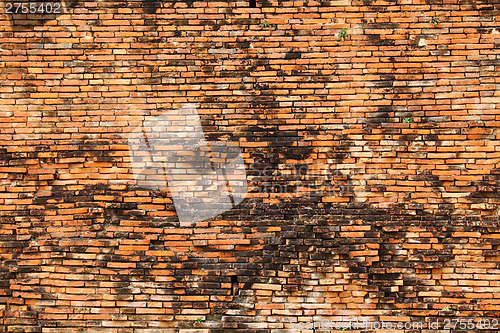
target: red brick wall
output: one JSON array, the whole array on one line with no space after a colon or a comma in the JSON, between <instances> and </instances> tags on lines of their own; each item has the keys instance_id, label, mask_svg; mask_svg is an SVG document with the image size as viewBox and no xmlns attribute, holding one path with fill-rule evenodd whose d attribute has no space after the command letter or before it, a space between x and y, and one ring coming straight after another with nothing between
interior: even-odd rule
<instances>
[{"instance_id":1,"label":"red brick wall","mask_svg":"<svg viewBox=\"0 0 500 333\"><path fill-rule=\"evenodd\" d=\"M31 16L2 14L0 22L0 332L292 332L291 322L339 321L348 318L418 322L456 318L500 318L499 200L500 150L500 41L499 4L497 0L277 1L257 0L257 8L249 8L249 2L185 1L67 1L68 14ZM250 192L245 201L230 211L192 227L180 227L169 191L144 189L135 184L126 137L139 123L187 103L195 103L208 141L227 139L238 142L243 152ZM338 34L346 28L344 41Z\"/></svg>"}]
</instances>

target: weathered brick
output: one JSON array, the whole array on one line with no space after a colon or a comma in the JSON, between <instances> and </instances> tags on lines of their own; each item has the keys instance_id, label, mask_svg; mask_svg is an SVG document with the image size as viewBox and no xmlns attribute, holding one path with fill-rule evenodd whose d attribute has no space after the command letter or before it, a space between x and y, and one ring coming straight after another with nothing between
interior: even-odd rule
<instances>
[{"instance_id":1,"label":"weathered brick","mask_svg":"<svg viewBox=\"0 0 500 333\"><path fill-rule=\"evenodd\" d=\"M139 1L126 3L117 1L64 1L68 14L35 17L4 14L0 33L0 332L126 332L161 333L280 331L291 328L290 323L312 323L321 318L365 318L376 320L412 322L430 318L465 317L498 318L500 234L498 230L499 133L498 94L499 50L498 7L491 1L407 1L403 4L384 1L257 1L254 9L245 1ZM188 227L179 227L171 189L144 189L135 182L127 139L130 131L156 116L187 103L196 103L207 141L235 141L242 150L250 193L242 203L221 215ZM436 28L429 18L440 19Z\"/></svg>"}]
</instances>

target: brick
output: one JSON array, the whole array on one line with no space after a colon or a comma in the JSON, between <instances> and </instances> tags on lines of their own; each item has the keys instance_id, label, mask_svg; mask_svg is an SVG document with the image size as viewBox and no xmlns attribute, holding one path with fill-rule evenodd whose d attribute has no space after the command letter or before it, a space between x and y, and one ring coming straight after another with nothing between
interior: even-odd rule
<instances>
[{"instance_id":1,"label":"brick","mask_svg":"<svg viewBox=\"0 0 500 333\"><path fill-rule=\"evenodd\" d=\"M290 322L310 323L321 318L346 317L411 322L448 315L457 309L461 317L498 318L498 310L498 177L499 141L498 32L491 3L449 0L439 12L435 4L408 0L404 5L383 1L269 1L249 9L249 2L139 1L128 7L112 1L67 3L69 14L53 15L56 21L4 14L0 44L0 263L0 332L105 332L182 333L218 331L293 330ZM239 142L246 169L250 192L244 201L224 213L190 226L180 226L171 188L144 188L135 182L128 142L129 133L143 123L188 103L196 103L206 140ZM437 29L426 19L416 23L415 17L441 19ZM347 39L339 39L340 28L346 28Z\"/></svg>"}]
</instances>

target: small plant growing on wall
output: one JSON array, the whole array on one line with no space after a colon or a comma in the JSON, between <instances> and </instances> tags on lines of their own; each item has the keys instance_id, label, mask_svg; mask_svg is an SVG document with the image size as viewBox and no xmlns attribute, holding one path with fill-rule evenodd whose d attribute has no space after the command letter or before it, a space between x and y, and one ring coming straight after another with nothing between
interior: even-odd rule
<instances>
[{"instance_id":1,"label":"small plant growing on wall","mask_svg":"<svg viewBox=\"0 0 500 333\"><path fill-rule=\"evenodd\" d=\"M338 37L342 40L340 41L345 41L343 40L347 39L347 30L346 28L342 28L338 34Z\"/></svg>"},{"instance_id":2,"label":"small plant growing on wall","mask_svg":"<svg viewBox=\"0 0 500 333\"><path fill-rule=\"evenodd\" d=\"M404 120L403 118L403 123L410 123L408 124L414 123L414 122L413 118L405 118Z\"/></svg>"},{"instance_id":3,"label":"small plant growing on wall","mask_svg":"<svg viewBox=\"0 0 500 333\"><path fill-rule=\"evenodd\" d=\"M262 24L261 26L264 28L270 27L270 25L266 19Z\"/></svg>"},{"instance_id":4,"label":"small plant growing on wall","mask_svg":"<svg viewBox=\"0 0 500 333\"><path fill-rule=\"evenodd\" d=\"M432 18L428 21L436 28L440 27L439 26L439 23L442 22L438 19L436 18Z\"/></svg>"}]
</instances>

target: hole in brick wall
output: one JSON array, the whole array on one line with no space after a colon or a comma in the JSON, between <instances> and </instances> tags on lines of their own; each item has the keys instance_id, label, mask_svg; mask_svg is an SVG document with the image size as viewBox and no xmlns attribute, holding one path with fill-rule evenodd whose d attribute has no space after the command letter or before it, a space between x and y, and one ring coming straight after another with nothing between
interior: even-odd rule
<instances>
[{"instance_id":1,"label":"hole in brick wall","mask_svg":"<svg viewBox=\"0 0 500 333\"><path fill-rule=\"evenodd\" d=\"M256 0L250 0L249 3L250 8L256 8Z\"/></svg>"},{"instance_id":2,"label":"hole in brick wall","mask_svg":"<svg viewBox=\"0 0 500 333\"><path fill-rule=\"evenodd\" d=\"M231 277L231 294L233 295L237 295L239 290L238 276L234 275L232 276Z\"/></svg>"}]
</instances>

